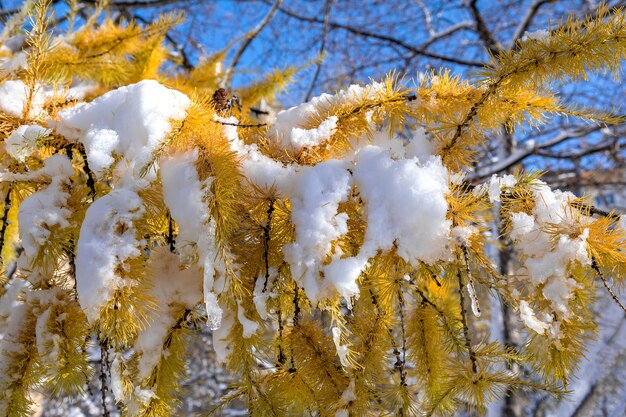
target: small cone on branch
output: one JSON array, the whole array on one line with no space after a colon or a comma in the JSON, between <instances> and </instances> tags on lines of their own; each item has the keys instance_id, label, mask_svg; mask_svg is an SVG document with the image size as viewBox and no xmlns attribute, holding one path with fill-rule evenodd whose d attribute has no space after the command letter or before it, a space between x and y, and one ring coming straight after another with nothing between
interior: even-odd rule
<instances>
[{"instance_id":1,"label":"small cone on branch","mask_svg":"<svg viewBox=\"0 0 626 417\"><path fill-rule=\"evenodd\" d=\"M226 110L229 106L229 102L230 96L228 92L223 88L218 88L214 93L212 97L212 102L214 107L216 111L220 112Z\"/></svg>"}]
</instances>

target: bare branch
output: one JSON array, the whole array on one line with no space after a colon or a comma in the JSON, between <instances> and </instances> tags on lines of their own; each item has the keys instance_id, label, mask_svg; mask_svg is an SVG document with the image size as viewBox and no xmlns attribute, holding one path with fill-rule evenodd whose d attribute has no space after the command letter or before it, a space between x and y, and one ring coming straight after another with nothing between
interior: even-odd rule
<instances>
[{"instance_id":1,"label":"bare branch","mask_svg":"<svg viewBox=\"0 0 626 417\"><path fill-rule=\"evenodd\" d=\"M485 66L483 62L468 60L451 56L446 56L431 52L424 49L409 44L399 39L393 37L389 35L385 35L371 32L367 30L358 28L338 22L330 21L329 26L334 29L340 29L345 30L353 34L364 37L381 40L398 46L417 55L460 65L474 67L480 67ZM298 20L313 23L324 24L324 20L316 18L300 15L283 7L277 8L281 13ZM269 1L263 0L267 3Z\"/></svg>"},{"instance_id":2,"label":"bare branch","mask_svg":"<svg viewBox=\"0 0 626 417\"><path fill-rule=\"evenodd\" d=\"M462 21L443 30L439 32L432 34L430 38L425 42L421 45L421 49L425 49L434 43L455 33L459 31L470 29L474 28L474 23L470 21Z\"/></svg>"},{"instance_id":3,"label":"bare branch","mask_svg":"<svg viewBox=\"0 0 626 417\"><path fill-rule=\"evenodd\" d=\"M474 181L480 180L502 172L520 162L529 156L536 154L541 149L546 149L568 140L582 137L593 132L601 129L601 126L592 126L568 130L563 131L551 139L545 141L533 147L521 149L513 153L509 156L496 163L486 167L478 168L469 178Z\"/></svg>"},{"instance_id":4,"label":"bare branch","mask_svg":"<svg viewBox=\"0 0 626 417\"><path fill-rule=\"evenodd\" d=\"M534 18L539 10L544 4L552 2L554 0L535 0L531 6L530 6L522 20L520 22L514 34L512 41L512 45L515 45L516 42L521 39L524 34L529 28Z\"/></svg>"},{"instance_id":5,"label":"bare branch","mask_svg":"<svg viewBox=\"0 0 626 417\"><path fill-rule=\"evenodd\" d=\"M470 0L468 5L469 7L475 23L475 28L481 40L485 47L492 55L496 55L500 48L499 47L498 42L494 39L493 35L489 29L488 29L486 24L482 17L482 15L478 9L477 4L477 0Z\"/></svg>"},{"instance_id":6,"label":"bare branch","mask_svg":"<svg viewBox=\"0 0 626 417\"><path fill-rule=\"evenodd\" d=\"M333 1L334 0L326 0L324 11L324 24L321 43L320 47L319 56L315 72L310 84L304 101L308 101L310 99L318 79L322 64L323 54L324 56L325 49L329 26L330 17L330 13Z\"/></svg>"},{"instance_id":7,"label":"bare branch","mask_svg":"<svg viewBox=\"0 0 626 417\"><path fill-rule=\"evenodd\" d=\"M273 5L263 19L259 23L258 25L245 35L245 38L238 50L236 52L231 65L229 73L229 77L228 84L230 84L235 69L244 53L249 46L252 42L266 26L270 23L277 11L279 7L283 0L276 0Z\"/></svg>"}]
</instances>

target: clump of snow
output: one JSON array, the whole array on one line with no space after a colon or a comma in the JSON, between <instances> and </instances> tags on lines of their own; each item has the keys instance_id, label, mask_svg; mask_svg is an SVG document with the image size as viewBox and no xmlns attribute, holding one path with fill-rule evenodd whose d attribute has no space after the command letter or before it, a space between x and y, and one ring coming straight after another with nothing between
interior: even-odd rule
<instances>
[{"instance_id":1,"label":"clump of snow","mask_svg":"<svg viewBox=\"0 0 626 417\"><path fill-rule=\"evenodd\" d=\"M549 39L551 35L549 30L543 29L539 29L541 30L532 31L530 32L526 31L523 36L521 40L524 42L529 41L535 41L544 42Z\"/></svg>"},{"instance_id":2,"label":"clump of snow","mask_svg":"<svg viewBox=\"0 0 626 417\"><path fill-rule=\"evenodd\" d=\"M37 141L42 138L46 137L50 134L50 130L37 125L22 125L13 131L5 141L7 153L20 162L24 162L28 156L37 151Z\"/></svg>"},{"instance_id":3,"label":"clump of snow","mask_svg":"<svg viewBox=\"0 0 626 417\"><path fill-rule=\"evenodd\" d=\"M324 142L329 139L336 129L338 120L339 120L337 116L332 116L325 120L316 128L310 129L293 128L291 132L291 145L295 150L299 150L304 147L311 147Z\"/></svg>"},{"instance_id":4,"label":"clump of snow","mask_svg":"<svg viewBox=\"0 0 626 417\"><path fill-rule=\"evenodd\" d=\"M351 308L351 300L353 297L358 298L360 291L357 281L361 273L368 266L368 259L365 255L360 255L355 257L340 258L339 256L335 256L330 264L324 266L323 270L325 278L328 282L332 283L337 291L347 302L349 308Z\"/></svg>"},{"instance_id":5,"label":"clump of snow","mask_svg":"<svg viewBox=\"0 0 626 417\"><path fill-rule=\"evenodd\" d=\"M405 148L406 157L411 158L417 158L423 160L435 154L435 149L433 145L429 140L426 131L423 127L418 126L415 130L412 137L408 142Z\"/></svg>"},{"instance_id":6,"label":"clump of snow","mask_svg":"<svg viewBox=\"0 0 626 417\"><path fill-rule=\"evenodd\" d=\"M237 318L243 329L242 333L244 338L251 338L258 329L259 325L255 321L251 320L245 316L245 310L241 303L241 300L237 300Z\"/></svg>"},{"instance_id":7,"label":"clump of snow","mask_svg":"<svg viewBox=\"0 0 626 417\"><path fill-rule=\"evenodd\" d=\"M275 122L268 132L268 137L272 138L289 150L299 150L305 147L309 147L318 145L329 139L336 127L338 120L337 116L332 116L322 122L316 129L302 129L303 125L316 118L322 109L333 107L345 103L353 102L367 98L372 98L385 87L380 83L374 83L365 87L358 85L351 85L347 90L342 90L335 94L323 94L297 106L281 111L277 114Z\"/></svg>"},{"instance_id":8,"label":"clump of snow","mask_svg":"<svg viewBox=\"0 0 626 417\"><path fill-rule=\"evenodd\" d=\"M125 370L123 369L124 359L122 355L117 353L113 353L113 359L110 366L110 382L111 390L116 401L121 401L125 398L123 384L124 374Z\"/></svg>"},{"instance_id":9,"label":"clump of snow","mask_svg":"<svg viewBox=\"0 0 626 417\"><path fill-rule=\"evenodd\" d=\"M212 331L212 341L216 356L216 360L219 362L224 362L230 353L230 349L228 339L231 330L235 322L235 314L231 309L222 307L223 314L220 327Z\"/></svg>"},{"instance_id":10,"label":"clump of snow","mask_svg":"<svg viewBox=\"0 0 626 417\"><path fill-rule=\"evenodd\" d=\"M332 331L333 339L336 349L338 355L342 366L347 367L348 365L347 359L348 351L348 346L341 344L341 331L338 327L334 327L330 330Z\"/></svg>"},{"instance_id":11,"label":"clump of snow","mask_svg":"<svg viewBox=\"0 0 626 417\"><path fill-rule=\"evenodd\" d=\"M27 69L27 54L22 51L16 53L12 56L0 58L0 73L7 74L13 74L22 70Z\"/></svg>"},{"instance_id":12,"label":"clump of snow","mask_svg":"<svg viewBox=\"0 0 626 417\"><path fill-rule=\"evenodd\" d=\"M40 171L35 171L32 175L40 173L50 177L50 184L46 187L25 198L18 208L18 227L26 260L31 261L35 258L39 250L50 238L51 228L57 225L62 228L68 227L71 213L66 203L69 197L68 188L70 184L69 179L74 173L71 163L65 155L56 154L44 160L44 166Z\"/></svg>"},{"instance_id":13,"label":"clump of snow","mask_svg":"<svg viewBox=\"0 0 626 417\"><path fill-rule=\"evenodd\" d=\"M238 138L237 130L236 126L225 125L224 130L229 141L231 150L237 153L241 158L240 167L248 181L267 189L276 186L277 191L285 196L288 193L291 186L292 178L299 167L295 164L286 166L262 153L256 144L247 145ZM239 121L234 117L228 118L216 118L217 122L235 124Z\"/></svg>"},{"instance_id":14,"label":"clump of snow","mask_svg":"<svg viewBox=\"0 0 626 417\"><path fill-rule=\"evenodd\" d=\"M456 226L452 228L450 234L453 239L460 245L466 246L470 245L470 238L479 232L478 228L471 226Z\"/></svg>"},{"instance_id":15,"label":"clump of snow","mask_svg":"<svg viewBox=\"0 0 626 417\"><path fill-rule=\"evenodd\" d=\"M21 294L25 291L28 286L28 281L21 279L12 279L6 284L4 293L0 298L0 339L2 339L7 328L6 323L13 311L20 303L19 298Z\"/></svg>"},{"instance_id":16,"label":"clump of snow","mask_svg":"<svg viewBox=\"0 0 626 417\"><path fill-rule=\"evenodd\" d=\"M14 117L22 117L25 110L29 94L29 88L22 80L5 80L0 85L0 111ZM45 96L40 87L37 87L33 94L29 112L26 116L31 118L40 116L45 113L43 108Z\"/></svg>"},{"instance_id":17,"label":"clump of snow","mask_svg":"<svg viewBox=\"0 0 626 417\"><path fill-rule=\"evenodd\" d=\"M471 303L471 308L474 315L474 316L479 317L481 316L481 312L478 299L473 282L470 281L466 286L469 296Z\"/></svg>"},{"instance_id":18,"label":"clump of snow","mask_svg":"<svg viewBox=\"0 0 626 417\"><path fill-rule=\"evenodd\" d=\"M388 250L397 245L398 254L407 261L415 264L421 261L431 263L449 257L448 244L451 222L446 219L448 207L446 196L449 192L449 174L440 159L433 157L422 163L417 158L393 160L388 151L374 146L366 146L356 155L354 177L366 206L367 214L367 229L361 253L368 257L374 256L379 249Z\"/></svg>"},{"instance_id":19,"label":"clump of snow","mask_svg":"<svg viewBox=\"0 0 626 417\"><path fill-rule=\"evenodd\" d=\"M99 176L109 169L117 156L125 160L127 165L139 171L151 160L153 153L166 138L171 129L171 120L181 120L186 116L186 112L191 100L180 92L167 88L153 80L145 80L138 83L110 91L88 103L82 103L59 112L59 122L52 124L56 131L69 139L83 143L91 169Z\"/></svg>"},{"instance_id":20,"label":"clump of snow","mask_svg":"<svg viewBox=\"0 0 626 417\"><path fill-rule=\"evenodd\" d=\"M578 285L569 275L568 270L573 264L587 265L591 263L587 249L587 239L590 231L586 228L578 235L571 235L573 230L578 230L578 223L586 220L584 216L576 213L569 203L575 198L571 193L551 190L539 180L532 188L536 204L531 215L524 213L512 213L510 217L512 228L510 235L521 255L522 271L528 278L528 283L537 288L541 288L541 292L550 305L550 312L557 313L559 317L566 318L571 317L571 312L568 308L568 302ZM533 331L537 328L537 323L533 322L528 314L521 312L523 321L530 327L529 322L534 326ZM550 327L550 334L561 334L558 330ZM568 232L555 233L556 227Z\"/></svg>"},{"instance_id":21,"label":"clump of snow","mask_svg":"<svg viewBox=\"0 0 626 417\"><path fill-rule=\"evenodd\" d=\"M138 377L142 380L149 377L153 369L167 352L163 350L165 340L170 330L180 318L173 315L175 313L180 313L180 306L191 310L202 300L202 273L196 265L192 265L185 269L180 269L178 256L163 248L157 248L151 255L148 269L152 287L150 293L156 300L156 310L150 313L150 324L139 332L134 345L135 351L139 356L138 363Z\"/></svg>"},{"instance_id":22,"label":"clump of snow","mask_svg":"<svg viewBox=\"0 0 626 417\"><path fill-rule=\"evenodd\" d=\"M330 252L332 248L332 242L347 232L347 214L338 212L338 204L347 199L351 189L351 177L348 171L348 164L342 161L330 160L311 167L302 168L294 180L293 192L291 196L292 210L291 217L295 227L296 237L295 242L285 245L283 249L286 260L291 264L291 270L298 285L304 288L308 298L314 303L318 301L321 296L327 295L325 288L320 287L319 272L323 260Z\"/></svg>"},{"instance_id":23,"label":"clump of snow","mask_svg":"<svg viewBox=\"0 0 626 417\"><path fill-rule=\"evenodd\" d=\"M183 154L173 155L161 163L160 173L162 181L163 197L172 217L178 226L178 235L176 241L177 251L184 257L191 256L200 239L200 234L204 232L206 228L204 225L209 219L207 196L207 188L200 182L195 165L198 150L194 149Z\"/></svg>"},{"instance_id":24,"label":"clump of snow","mask_svg":"<svg viewBox=\"0 0 626 417\"><path fill-rule=\"evenodd\" d=\"M117 188L94 202L87 211L80 231L80 235L77 243L76 268L76 277L79 302L91 324L97 319L101 308L108 302L117 288L124 285L128 285L117 272L119 268L127 269L127 260L139 256L144 242L137 238L134 222L140 219L145 211L142 200L135 191L125 188Z\"/></svg>"},{"instance_id":25,"label":"clump of snow","mask_svg":"<svg viewBox=\"0 0 626 417\"><path fill-rule=\"evenodd\" d=\"M272 292L271 292L266 289L264 290L265 277L261 276L257 278L255 284L255 288L253 294L253 301L257 312L262 320L266 320L268 317L267 303L269 299L276 295ZM270 267L270 276L276 272Z\"/></svg>"},{"instance_id":26,"label":"clump of snow","mask_svg":"<svg viewBox=\"0 0 626 417\"><path fill-rule=\"evenodd\" d=\"M517 182L516 178L512 175L505 175L500 177L493 175L488 183L487 183L482 186L487 188L487 192L491 203L500 202L502 198L500 198L502 190L506 190L515 186ZM479 192L484 188L478 187Z\"/></svg>"},{"instance_id":27,"label":"clump of snow","mask_svg":"<svg viewBox=\"0 0 626 417\"><path fill-rule=\"evenodd\" d=\"M222 324L223 312L218 302L217 296L214 292L210 290L206 290L208 286L205 279L204 286L205 289L204 293L204 299L205 307L207 315L207 325L211 330L215 330L219 329Z\"/></svg>"},{"instance_id":28,"label":"clump of snow","mask_svg":"<svg viewBox=\"0 0 626 417\"><path fill-rule=\"evenodd\" d=\"M210 195L211 178L201 183L195 165L198 151L194 149L183 154L172 155L162 163L160 172L162 181L164 200L170 212L172 218L178 226L179 232L176 241L176 247L183 261L196 253L204 271L203 276L204 296L207 315L207 325L212 329L218 328L221 322L222 312L217 302L217 297L214 291L215 270L220 268L215 241L215 222L209 217L208 202Z\"/></svg>"},{"instance_id":29,"label":"clump of snow","mask_svg":"<svg viewBox=\"0 0 626 417\"><path fill-rule=\"evenodd\" d=\"M539 334L543 335L550 326L549 324L542 321L536 318L535 313L526 301L522 300L519 305L520 311L520 315L522 320L527 327Z\"/></svg>"}]
</instances>

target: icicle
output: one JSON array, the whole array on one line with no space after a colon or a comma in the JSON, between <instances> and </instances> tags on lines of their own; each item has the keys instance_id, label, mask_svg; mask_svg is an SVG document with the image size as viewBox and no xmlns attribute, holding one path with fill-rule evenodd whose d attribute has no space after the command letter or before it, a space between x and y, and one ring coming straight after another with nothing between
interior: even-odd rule
<instances>
[{"instance_id":1,"label":"icicle","mask_svg":"<svg viewBox=\"0 0 626 417\"><path fill-rule=\"evenodd\" d=\"M470 280L467 285L467 288L471 302L471 306L473 314L477 317L481 317L481 312L479 303L478 298L476 294L475 289L473 284L473 280L470 279Z\"/></svg>"}]
</instances>

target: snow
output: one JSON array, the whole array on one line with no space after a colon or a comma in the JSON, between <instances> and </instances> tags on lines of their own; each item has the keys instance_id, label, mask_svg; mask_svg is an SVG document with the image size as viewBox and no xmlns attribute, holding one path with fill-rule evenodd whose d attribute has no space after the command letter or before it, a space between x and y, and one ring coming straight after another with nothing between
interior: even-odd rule
<instances>
[{"instance_id":1,"label":"snow","mask_svg":"<svg viewBox=\"0 0 626 417\"><path fill-rule=\"evenodd\" d=\"M217 362L224 362L230 353L230 349L228 339L229 334L235 321L235 315L232 310L225 308L221 308L223 314L220 327L213 330L212 337L213 347L215 351Z\"/></svg>"},{"instance_id":2,"label":"snow","mask_svg":"<svg viewBox=\"0 0 626 417\"><path fill-rule=\"evenodd\" d=\"M323 260L330 252L332 248L332 242L347 232L347 214L338 212L338 204L347 199L351 190L351 177L348 171L349 165L344 161L330 160L310 167L304 167L298 172L294 182L291 198L292 209L291 218L295 227L296 237L295 242L285 245L283 249L286 261L290 263L292 273L298 285L304 288L308 298L315 304L321 297L328 295L325 287L320 286L319 273Z\"/></svg>"},{"instance_id":3,"label":"snow","mask_svg":"<svg viewBox=\"0 0 626 417\"><path fill-rule=\"evenodd\" d=\"M135 191L125 188L118 188L113 190L108 194L96 200L88 209L81 227L79 238L77 244L77 254L75 259L77 288L79 301L90 323L94 323L98 317L100 310L111 298L116 289L123 285L128 285L117 272L118 268L127 269L126 261L140 255L144 242L137 238L134 222L141 218L145 211L142 200Z\"/></svg>"},{"instance_id":4,"label":"snow","mask_svg":"<svg viewBox=\"0 0 626 417\"><path fill-rule=\"evenodd\" d=\"M243 338L251 338L258 329L259 325L255 321L251 320L245 316L245 310L242 305L240 299L237 302L238 309L237 310L237 318L239 322L243 328Z\"/></svg>"},{"instance_id":5,"label":"snow","mask_svg":"<svg viewBox=\"0 0 626 417\"><path fill-rule=\"evenodd\" d=\"M116 156L121 157L130 168L138 172L151 160L154 152L166 138L171 130L171 121L184 119L191 100L181 92L167 88L153 80L145 80L138 83L110 91L88 103L81 103L73 107L60 111L58 115L60 120L52 125L58 133L69 139L83 143L91 169L100 177L113 165Z\"/></svg>"},{"instance_id":6,"label":"snow","mask_svg":"<svg viewBox=\"0 0 626 417\"><path fill-rule=\"evenodd\" d=\"M326 280L332 284L338 292L347 302L350 309L352 297L358 298L360 292L357 281L361 273L368 265L368 257L362 256L343 258L335 256L329 265L324 266L323 270Z\"/></svg>"},{"instance_id":7,"label":"snow","mask_svg":"<svg viewBox=\"0 0 626 417\"><path fill-rule=\"evenodd\" d=\"M248 181L266 189L276 186L277 191L281 194L286 195L290 190L293 176L298 169L296 164L286 166L262 153L256 144L246 145L238 137L236 126L231 126L225 125L224 130L229 140L230 146L232 151L236 152L241 159L240 167ZM225 118L216 117L217 122L236 124L238 122L235 117Z\"/></svg>"},{"instance_id":8,"label":"snow","mask_svg":"<svg viewBox=\"0 0 626 417\"><path fill-rule=\"evenodd\" d=\"M69 159L65 155L55 154L44 161L44 166L39 172L50 177L50 184L25 198L18 208L18 227L25 258L31 262L37 255L40 247L48 241L53 226L64 228L69 226L69 219L72 213L66 206L69 197L68 188L70 184L69 178L73 175L74 171Z\"/></svg>"},{"instance_id":9,"label":"snow","mask_svg":"<svg viewBox=\"0 0 626 417\"><path fill-rule=\"evenodd\" d=\"M124 399L123 378L123 369L124 359L121 354L113 353L114 357L111 363L110 369L110 384L111 390L116 401L121 401Z\"/></svg>"},{"instance_id":10,"label":"snow","mask_svg":"<svg viewBox=\"0 0 626 417\"><path fill-rule=\"evenodd\" d=\"M373 98L378 92L384 88L383 84L375 82L367 86L351 85L347 90L342 90L333 95L325 94L313 98L309 101L279 112L274 123L268 133L268 137L274 140L288 150L297 151L303 148L319 145L329 139L335 128L338 121L337 116L332 116L324 120L315 129L302 129L303 126L318 118L324 109L335 107L367 98Z\"/></svg>"},{"instance_id":11,"label":"snow","mask_svg":"<svg viewBox=\"0 0 626 417\"><path fill-rule=\"evenodd\" d=\"M19 161L23 163L28 156L37 151L37 141L49 135L51 131L38 125L22 125L13 131L5 141L7 153Z\"/></svg>"},{"instance_id":12,"label":"snow","mask_svg":"<svg viewBox=\"0 0 626 417\"><path fill-rule=\"evenodd\" d=\"M6 323L15 308L22 303L19 300L21 295L26 289L28 286L28 281L21 279L12 279L5 285L5 291L0 298L0 341L2 338L7 328Z\"/></svg>"},{"instance_id":13,"label":"snow","mask_svg":"<svg viewBox=\"0 0 626 417\"><path fill-rule=\"evenodd\" d=\"M19 80L5 80L0 85L0 111L14 117L22 117L24 112L29 93L29 89L23 81ZM39 117L45 113L43 108L45 97L40 87L36 86L29 112L27 117L32 118Z\"/></svg>"},{"instance_id":14,"label":"snow","mask_svg":"<svg viewBox=\"0 0 626 417\"><path fill-rule=\"evenodd\" d=\"M474 315L474 316L479 317L481 316L481 312L477 295L476 294L474 286L472 282L470 282L466 285L471 303L471 308Z\"/></svg>"},{"instance_id":15,"label":"snow","mask_svg":"<svg viewBox=\"0 0 626 417\"><path fill-rule=\"evenodd\" d=\"M14 54L13 56L0 58L0 73L5 74L13 74L23 70L27 69L27 53L21 51Z\"/></svg>"},{"instance_id":16,"label":"snow","mask_svg":"<svg viewBox=\"0 0 626 417\"><path fill-rule=\"evenodd\" d=\"M347 359L348 351L348 347L341 344L341 331L338 327L334 327L330 330L332 331L333 339L336 349L338 355L342 366L347 367L348 365Z\"/></svg>"},{"instance_id":17,"label":"snow","mask_svg":"<svg viewBox=\"0 0 626 417\"><path fill-rule=\"evenodd\" d=\"M49 321L53 312L53 307L48 307L37 318L35 329L35 334L37 350L39 356L44 363L51 363L56 360L57 356L59 342L61 341L61 336L57 334L54 334L49 331Z\"/></svg>"},{"instance_id":18,"label":"snow","mask_svg":"<svg viewBox=\"0 0 626 417\"><path fill-rule=\"evenodd\" d=\"M530 32L526 31L523 36L521 40L524 42L531 41L536 41L543 42L547 41L550 37L550 31L545 29L539 29L541 30L532 31Z\"/></svg>"},{"instance_id":19,"label":"snow","mask_svg":"<svg viewBox=\"0 0 626 417\"><path fill-rule=\"evenodd\" d=\"M473 226L456 226L451 229L450 236L460 245L469 246L471 237L479 232L477 228Z\"/></svg>"},{"instance_id":20,"label":"snow","mask_svg":"<svg viewBox=\"0 0 626 417\"><path fill-rule=\"evenodd\" d=\"M426 132L424 128L419 126L414 130L412 138L408 142L405 148L405 153L408 158L417 158L421 160L424 160L431 156L435 154L435 149L434 145L430 142L427 136Z\"/></svg>"},{"instance_id":21,"label":"snow","mask_svg":"<svg viewBox=\"0 0 626 417\"><path fill-rule=\"evenodd\" d=\"M262 320L266 320L268 318L267 303L269 299L275 296L274 292L267 291L263 291L263 288L265 280L265 276L261 276L256 279L254 292L253 293L253 301L257 312ZM277 272L270 267L270 276ZM269 282L268 287L269 289Z\"/></svg>"},{"instance_id":22,"label":"snow","mask_svg":"<svg viewBox=\"0 0 626 417\"><path fill-rule=\"evenodd\" d=\"M320 124L317 128L311 129L303 129L294 127L291 132L291 145L296 150L306 147L310 147L318 145L329 139L336 129L338 120L339 120L337 116L332 116L320 123Z\"/></svg>"},{"instance_id":23,"label":"snow","mask_svg":"<svg viewBox=\"0 0 626 417\"><path fill-rule=\"evenodd\" d=\"M546 323L536 318L535 314L530 306L526 300L521 300L519 306L520 312L520 316L522 320L526 326L534 331L539 334L543 335L550 326Z\"/></svg>"},{"instance_id":24,"label":"snow","mask_svg":"<svg viewBox=\"0 0 626 417\"><path fill-rule=\"evenodd\" d=\"M179 267L179 257L162 247L152 251L148 266L149 276L152 286L150 293L156 300L156 310L150 313L150 324L138 333L134 346L135 352L139 355L138 366L138 377L142 380L148 378L154 368L159 362L162 356L168 354L163 349L163 345L169 331L176 323L179 317L175 317L172 313L180 313L180 308L193 309L202 299L202 274L197 265L192 265L185 269Z\"/></svg>"},{"instance_id":25,"label":"snow","mask_svg":"<svg viewBox=\"0 0 626 417\"><path fill-rule=\"evenodd\" d=\"M222 312L217 302L217 297L214 290L215 269L220 269L215 240L215 224L209 215L209 199L211 195L210 189L212 177L203 182L199 179L195 164L197 160L197 150L193 149L185 153L173 155L162 162L160 173L162 181L163 195L171 216L178 226L178 235L176 239L176 248L180 255L182 261L193 257L197 253L200 264L203 269L203 277L204 297L207 316L207 325L212 329L217 329L221 323Z\"/></svg>"},{"instance_id":26,"label":"snow","mask_svg":"<svg viewBox=\"0 0 626 417\"><path fill-rule=\"evenodd\" d=\"M489 199L492 204L496 202L501 202L500 197L502 190L506 190L515 186L517 182L516 178L512 175L505 175L500 177L493 175L488 183L484 185L487 189Z\"/></svg>"},{"instance_id":27,"label":"snow","mask_svg":"<svg viewBox=\"0 0 626 417\"><path fill-rule=\"evenodd\" d=\"M550 304L550 311L545 311L546 314L553 312L564 318L570 317L571 313L568 308L568 301L577 285L576 281L570 278L568 271L571 266L576 264L586 266L591 264L587 249L588 228L584 228L579 235L573 237L570 233L549 233L547 228L561 227L565 230L579 230L578 224L589 220L571 208L569 202L575 198L572 193L550 190L542 181L538 181L532 187L535 203L532 214L521 213L512 213L511 218L512 231L510 235L521 255L522 267L520 273L526 276L529 288L541 288L541 293ZM530 328L538 332L542 327L525 308L520 313L525 324ZM550 334L556 337L560 334L559 329L550 327ZM552 326L557 326L558 322L554 322Z\"/></svg>"},{"instance_id":28,"label":"snow","mask_svg":"<svg viewBox=\"0 0 626 417\"><path fill-rule=\"evenodd\" d=\"M355 162L354 177L366 206L367 229L361 254L368 257L374 256L378 250L388 250L397 245L398 254L407 261L415 265L420 261L432 263L449 257L448 241L452 222L446 219L448 205L445 197L449 193L448 172L439 158L433 157L422 163L416 158L393 160L388 151L374 146L366 146L357 153Z\"/></svg>"},{"instance_id":29,"label":"snow","mask_svg":"<svg viewBox=\"0 0 626 417\"><path fill-rule=\"evenodd\" d=\"M207 188L200 182L195 165L197 158L197 150L195 149L182 154L174 155L162 162L160 171L164 200L170 212L172 218L178 226L178 235L176 241L176 248L183 258L192 255L195 247L200 240L200 234L206 230L205 224L209 219L207 195Z\"/></svg>"}]
</instances>

